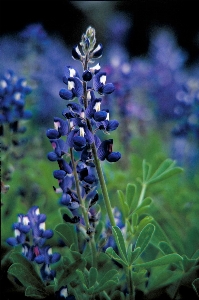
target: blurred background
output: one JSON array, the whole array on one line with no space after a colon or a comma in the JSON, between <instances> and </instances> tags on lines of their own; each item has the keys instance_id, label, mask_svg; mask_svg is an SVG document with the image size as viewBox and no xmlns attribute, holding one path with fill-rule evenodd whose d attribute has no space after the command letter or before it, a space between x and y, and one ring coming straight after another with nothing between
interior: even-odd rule
<instances>
[{"instance_id":1,"label":"blurred background","mask_svg":"<svg viewBox=\"0 0 199 300\"><path fill-rule=\"evenodd\" d=\"M120 1L59 1L31 1L9 1L1 0L1 10L5 15L10 16L6 21L1 21L0 32L1 35L8 34L15 34L23 30L28 24L35 23L40 23L48 34L58 36L69 48L77 43L82 33L90 25L96 28L98 40L104 43L108 42L109 38L106 33L108 24L111 18L118 13L123 14L128 18L128 36L124 43L130 55L142 55L147 52L149 45L151 34L156 27L168 26L172 28L177 38L179 45L189 52L189 62L193 61L198 55L198 40L199 22L197 16L197 1L191 0L176 0L172 1L168 0L148 0Z\"/></svg>"},{"instance_id":2,"label":"blurred background","mask_svg":"<svg viewBox=\"0 0 199 300\"><path fill-rule=\"evenodd\" d=\"M13 70L18 78L24 77L33 91L26 98L26 108L32 111L33 117L25 122L27 129L25 133L28 142L21 150L17 148L18 161L12 156L10 171L7 181L11 182L9 192L3 195L3 217L10 226L18 212L26 212L30 205L38 204L45 210L51 223L56 224L57 218L54 212L57 208L57 196L51 186L57 184L52 175L55 166L45 156L52 149L46 136L46 130L53 127L53 116L61 117L66 104L59 96L59 90L65 86L62 80L65 66L71 65L81 73L81 65L71 57L71 48L79 43L88 26L93 26L96 31L97 43L102 43L104 48L103 56L100 60L101 70L107 72L107 81L115 84L115 93L104 97L103 106L110 109L110 118L119 120L120 127L110 135L114 138L114 150L122 152L122 159L114 165L108 164L103 165L113 205L117 205L115 194L118 188L124 190L128 182L135 182L141 175L142 160L145 159L155 167L164 159L170 157L186 170L181 176L168 180L166 187L160 183L157 187L152 187L149 194L154 198L153 212L169 236L175 228L182 241L173 240L182 253L184 248L190 255L198 243L196 236L199 232L197 221L199 208L199 25L197 1L172 0L96 1L7 1L1 0L2 16L0 30L0 71L2 76L9 70ZM11 227L7 226L3 232L2 239L12 235ZM10 206L12 199L17 199L14 205Z\"/></svg>"}]
</instances>

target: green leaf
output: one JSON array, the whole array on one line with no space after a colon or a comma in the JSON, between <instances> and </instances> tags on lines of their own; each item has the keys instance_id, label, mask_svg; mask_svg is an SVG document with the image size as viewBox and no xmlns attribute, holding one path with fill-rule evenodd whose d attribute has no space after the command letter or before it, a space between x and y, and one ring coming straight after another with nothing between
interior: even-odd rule
<instances>
[{"instance_id":1,"label":"green leaf","mask_svg":"<svg viewBox=\"0 0 199 300\"><path fill-rule=\"evenodd\" d=\"M149 176L150 176L151 170L151 166L150 164L145 161L147 160L143 160L142 164L143 178L143 182L146 182Z\"/></svg>"},{"instance_id":2,"label":"green leaf","mask_svg":"<svg viewBox=\"0 0 199 300\"><path fill-rule=\"evenodd\" d=\"M61 215L63 221L63 215L66 214L70 217L72 218L73 216L72 212L70 211L71 210L66 207L63 207L59 208L59 211Z\"/></svg>"},{"instance_id":3,"label":"green leaf","mask_svg":"<svg viewBox=\"0 0 199 300\"><path fill-rule=\"evenodd\" d=\"M112 293L114 294L111 294L111 298L109 299L113 300L117 300L120 299L121 300L125 300L126 299L124 295L124 293L120 292L122 291L117 290Z\"/></svg>"},{"instance_id":4,"label":"green leaf","mask_svg":"<svg viewBox=\"0 0 199 300\"><path fill-rule=\"evenodd\" d=\"M121 258L121 257L117 255L115 251L114 251L112 247L108 247L105 252L105 253L118 262L122 265L126 267L127 265L128 267L128 263Z\"/></svg>"},{"instance_id":5,"label":"green leaf","mask_svg":"<svg viewBox=\"0 0 199 300\"><path fill-rule=\"evenodd\" d=\"M183 261L182 260L184 271L187 272L193 267L196 265L197 261L197 259L190 259L185 255L184 254L182 255Z\"/></svg>"},{"instance_id":6,"label":"green leaf","mask_svg":"<svg viewBox=\"0 0 199 300\"><path fill-rule=\"evenodd\" d=\"M135 267L141 267L148 268L152 267L161 266L167 264L167 265L172 263L176 263L177 262L182 261L182 257L179 255L175 253L171 254L169 254L159 258L152 261L147 262L139 264L134 264Z\"/></svg>"},{"instance_id":7,"label":"green leaf","mask_svg":"<svg viewBox=\"0 0 199 300\"><path fill-rule=\"evenodd\" d=\"M84 269L86 265L86 263L85 259L81 258L67 266L65 265L63 266L63 270L61 275L59 279L58 280L58 289L60 289L62 285L63 286L64 286L68 284L73 280L75 280L76 276L77 276L75 271L77 270L81 270L80 271Z\"/></svg>"},{"instance_id":8,"label":"green leaf","mask_svg":"<svg viewBox=\"0 0 199 300\"><path fill-rule=\"evenodd\" d=\"M172 248L167 242L163 241L162 240L159 244L159 247L160 249L163 253L165 255L169 254L174 253L173 249Z\"/></svg>"},{"instance_id":9,"label":"green leaf","mask_svg":"<svg viewBox=\"0 0 199 300\"><path fill-rule=\"evenodd\" d=\"M86 292L87 292L88 295L93 295L94 291L95 289L96 291L96 287L92 286L93 287L88 288Z\"/></svg>"},{"instance_id":10,"label":"green leaf","mask_svg":"<svg viewBox=\"0 0 199 300\"><path fill-rule=\"evenodd\" d=\"M77 236L76 227L75 225L66 223L67 224L59 224L55 227L55 231L63 240L68 247L69 247L74 243L76 251L77 249L78 251L78 243Z\"/></svg>"},{"instance_id":11,"label":"green leaf","mask_svg":"<svg viewBox=\"0 0 199 300\"><path fill-rule=\"evenodd\" d=\"M154 226L155 224L155 231L153 236L151 240L151 243L156 247L159 249L159 245L160 241L165 241L168 245L173 251L173 252L177 252L175 250L170 243L170 241L165 233L159 224L153 219L151 222Z\"/></svg>"},{"instance_id":12,"label":"green leaf","mask_svg":"<svg viewBox=\"0 0 199 300\"><path fill-rule=\"evenodd\" d=\"M152 202L152 198L148 197L146 197L142 202L135 210L134 212L141 214L140 213L141 209L145 207L147 207L148 208Z\"/></svg>"},{"instance_id":13,"label":"green leaf","mask_svg":"<svg viewBox=\"0 0 199 300\"><path fill-rule=\"evenodd\" d=\"M148 282L147 291L151 291L154 290L159 289L170 284L174 284L174 282L179 281L182 277L183 274L182 271L177 270L173 271L167 269L167 267L164 268L162 265L161 267L157 268L151 272L150 277Z\"/></svg>"},{"instance_id":14,"label":"green leaf","mask_svg":"<svg viewBox=\"0 0 199 300\"><path fill-rule=\"evenodd\" d=\"M109 270L115 268L113 269L117 269L117 268L116 264L113 264L112 258L111 256L111 260L109 255L103 252L99 252L97 259L98 264L98 268L97 268L99 273L100 273L99 275L100 279L102 275L103 277L105 273L106 274Z\"/></svg>"},{"instance_id":15,"label":"green leaf","mask_svg":"<svg viewBox=\"0 0 199 300\"><path fill-rule=\"evenodd\" d=\"M134 227L138 225L138 214L137 213L133 213L132 216L132 226Z\"/></svg>"},{"instance_id":16,"label":"green leaf","mask_svg":"<svg viewBox=\"0 0 199 300\"><path fill-rule=\"evenodd\" d=\"M128 205L129 209L129 213L133 212L136 208L138 204L139 199L136 194L137 192L137 186L134 184L132 184L128 183L126 189L126 201Z\"/></svg>"},{"instance_id":17,"label":"green leaf","mask_svg":"<svg viewBox=\"0 0 199 300\"><path fill-rule=\"evenodd\" d=\"M150 224L148 224L144 227L140 233L136 242L135 249L138 248L142 249L140 251L140 255L143 252L148 245L150 241L155 230L155 226L154 225L149 223Z\"/></svg>"},{"instance_id":18,"label":"green leaf","mask_svg":"<svg viewBox=\"0 0 199 300\"><path fill-rule=\"evenodd\" d=\"M146 225L151 224L152 224L153 218L152 216L148 215L142 219L141 220L138 225L137 227L137 231L138 233L142 231Z\"/></svg>"},{"instance_id":19,"label":"green leaf","mask_svg":"<svg viewBox=\"0 0 199 300\"><path fill-rule=\"evenodd\" d=\"M141 249L140 247L136 248L133 252L129 246L128 253L128 262L130 266L136 259L137 259L140 254Z\"/></svg>"},{"instance_id":20,"label":"green leaf","mask_svg":"<svg viewBox=\"0 0 199 300\"><path fill-rule=\"evenodd\" d=\"M175 174L179 173L183 171L183 169L179 167L174 167L175 165L175 161L172 160L168 158L169 159L167 159L161 163L161 164L155 172L151 177L146 183L149 184L156 183L172 176Z\"/></svg>"},{"instance_id":21,"label":"green leaf","mask_svg":"<svg viewBox=\"0 0 199 300\"><path fill-rule=\"evenodd\" d=\"M175 161L171 160L173 159L168 158L164 160L157 169L151 177L151 179L156 177L160 175L167 170L171 168L175 165Z\"/></svg>"},{"instance_id":22,"label":"green leaf","mask_svg":"<svg viewBox=\"0 0 199 300\"><path fill-rule=\"evenodd\" d=\"M35 272L33 271L34 269L32 266L32 271L34 272L30 272L28 268L27 268L23 265L19 263L15 263L11 265L8 270L8 273L16 277L21 283L24 287L32 286L39 290L43 291L45 294L45 287L42 281L40 280L38 280L38 276L34 276Z\"/></svg>"},{"instance_id":23,"label":"green leaf","mask_svg":"<svg viewBox=\"0 0 199 300\"><path fill-rule=\"evenodd\" d=\"M118 226L113 226L112 228L114 237L116 241L116 243L118 247L120 254L123 259L123 260L127 262L127 254L125 245L124 238L120 229Z\"/></svg>"},{"instance_id":24,"label":"green leaf","mask_svg":"<svg viewBox=\"0 0 199 300\"><path fill-rule=\"evenodd\" d=\"M84 274L81 270L77 269L76 272L78 275L80 282L86 286L86 282Z\"/></svg>"},{"instance_id":25,"label":"green leaf","mask_svg":"<svg viewBox=\"0 0 199 300\"><path fill-rule=\"evenodd\" d=\"M44 290L38 290L37 288L30 286L28 286L25 291L25 296L30 297L36 299L43 299L47 297L48 295L49 297L48 293L44 292Z\"/></svg>"},{"instance_id":26,"label":"green leaf","mask_svg":"<svg viewBox=\"0 0 199 300\"><path fill-rule=\"evenodd\" d=\"M192 259L197 259L198 261L199 257L199 250L198 248L194 254L193 253Z\"/></svg>"},{"instance_id":27,"label":"green leaf","mask_svg":"<svg viewBox=\"0 0 199 300\"><path fill-rule=\"evenodd\" d=\"M118 282L119 281L109 280L107 281L102 285L99 284L95 289L95 294L98 294L103 291L110 290L113 286L117 287L116 286Z\"/></svg>"},{"instance_id":28,"label":"green leaf","mask_svg":"<svg viewBox=\"0 0 199 300\"><path fill-rule=\"evenodd\" d=\"M10 256L10 257L14 263L16 263L20 264L26 269L27 269L28 272L32 274L37 281L40 282L41 285L43 285L43 283L40 277L33 266L33 263L31 262L24 256L20 253L16 252L12 252Z\"/></svg>"},{"instance_id":29,"label":"green leaf","mask_svg":"<svg viewBox=\"0 0 199 300\"><path fill-rule=\"evenodd\" d=\"M129 208L126 202L126 200L124 194L121 190L117 190L117 192L119 199L120 206L122 213L122 215L125 221L125 218L127 218L129 212Z\"/></svg>"},{"instance_id":30,"label":"green leaf","mask_svg":"<svg viewBox=\"0 0 199 300\"><path fill-rule=\"evenodd\" d=\"M95 242L97 242L100 238L100 236L104 227L104 222L100 220L96 226L95 230L95 234L94 239L95 237Z\"/></svg>"},{"instance_id":31,"label":"green leaf","mask_svg":"<svg viewBox=\"0 0 199 300\"><path fill-rule=\"evenodd\" d=\"M140 284L144 283L148 280L147 275L147 270L143 269L144 270L139 270L139 272L132 271L132 274L133 282L135 286L135 287L140 285Z\"/></svg>"},{"instance_id":32,"label":"green leaf","mask_svg":"<svg viewBox=\"0 0 199 300\"><path fill-rule=\"evenodd\" d=\"M179 167L176 167L170 170L165 171L165 172L158 176L153 179L151 179L146 183L151 184L156 183L166 179L174 175L182 172L183 170L183 169Z\"/></svg>"},{"instance_id":33,"label":"green leaf","mask_svg":"<svg viewBox=\"0 0 199 300\"><path fill-rule=\"evenodd\" d=\"M97 269L93 267L91 267L89 271L89 288L93 286L96 282L97 281L98 273Z\"/></svg>"},{"instance_id":34,"label":"green leaf","mask_svg":"<svg viewBox=\"0 0 199 300\"><path fill-rule=\"evenodd\" d=\"M110 270L103 276L99 282L100 287L101 286L104 285L107 281L111 279L111 280L114 279L115 279L115 278L118 273L118 271L114 269Z\"/></svg>"}]
</instances>

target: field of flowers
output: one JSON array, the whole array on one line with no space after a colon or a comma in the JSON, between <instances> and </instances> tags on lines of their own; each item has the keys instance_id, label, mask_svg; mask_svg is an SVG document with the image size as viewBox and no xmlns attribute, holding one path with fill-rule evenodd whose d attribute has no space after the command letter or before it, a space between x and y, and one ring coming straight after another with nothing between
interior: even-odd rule
<instances>
[{"instance_id":1,"label":"field of flowers","mask_svg":"<svg viewBox=\"0 0 199 300\"><path fill-rule=\"evenodd\" d=\"M130 57L123 43L124 33L128 26L127 20L122 15L119 31L111 30L119 24L113 19L107 31L110 40L105 49L98 39L98 33L89 25L72 49L67 48L60 39L49 35L39 23L30 24L16 36L6 35L0 38L1 55L0 59L1 75L0 81L1 161L1 218L2 296L4 300L21 299L110 299L132 300L165 299L184 300L187 292L192 300L199 299L199 225L198 221L199 205L199 61L186 65L188 55L179 45L171 28L157 28L151 36L148 54L140 57Z\"/></svg>"}]
</instances>

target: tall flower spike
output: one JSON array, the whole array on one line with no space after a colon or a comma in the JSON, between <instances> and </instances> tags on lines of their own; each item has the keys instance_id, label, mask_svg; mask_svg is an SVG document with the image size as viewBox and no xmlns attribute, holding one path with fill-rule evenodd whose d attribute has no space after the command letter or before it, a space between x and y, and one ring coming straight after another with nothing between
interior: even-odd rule
<instances>
[{"instance_id":1,"label":"tall flower spike","mask_svg":"<svg viewBox=\"0 0 199 300\"><path fill-rule=\"evenodd\" d=\"M88 204L84 204L87 200L90 202L97 193L96 188L99 180L101 186L105 185L103 174L99 175L100 172L98 159L113 162L118 161L121 157L121 153L112 151L113 140L112 139L101 142L100 138L95 134L99 129L105 133L116 129L120 123L116 120L109 120L109 109L101 109L102 98L96 98L94 93L98 92L101 95L110 94L116 89L112 83L106 83L106 72L100 71L101 67L99 63L92 67L88 64L93 63L92 59L96 59L102 56L103 47L100 43L96 46L95 28L88 27L85 34L83 34L80 42L81 50L78 45L73 47L72 52L73 58L81 61L83 68L82 75L77 72L72 66L66 66L64 74L63 81L68 88L62 88L59 92L60 97L65 100L74 100L74 102L69 102L66 109L62 110L62 115L68 120L65 122L57 117L54 118L55 128L47 130L47 136L50 140L54 151L49 152L47 156L50 161L57 161L59 169L54 170L53 175L58 181L59 188L53 187L56 193L63 193L58 202L71 210L73 217L65 216L64 221L72 223L78 223L80 216L80 222L86 226L86 231L88 235L92 235L97 218L94 212L87 211ZM114 220L109 201L108 195L104 194L107 210L113 226ZM87 86L87 82L92 80L92 85ZM71 161L67 162L64 160L70 157ZM68 166L72 168L68 173ZM66 135L66 140L61 139ZM106 189L101 189L106 193ZM65 152L69 150L69 154ZM95 200L92 205L96 202Z\"/></svg>"}]
</instances>

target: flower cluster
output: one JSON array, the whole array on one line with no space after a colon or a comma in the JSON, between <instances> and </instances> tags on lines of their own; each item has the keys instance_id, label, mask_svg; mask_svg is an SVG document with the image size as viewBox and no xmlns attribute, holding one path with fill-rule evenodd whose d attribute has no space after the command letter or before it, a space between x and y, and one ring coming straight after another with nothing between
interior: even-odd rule
<instances>
[{"instance_id":1,"label":"flower cluster","mask_svg":"<svg viewBox=\"0 0 199 300\"><path fill-rule=\"evenodd\" d=\"M178 101L176 107L175 106L175 111L178 121L178 123L174 129L173 128L172 134L175 136L187 136L190 134L192 134L194 138L198 141L199 133L199 81L197 77L193 77L188 80L177 93L176 97Z\"/></svg>"},{"instance_id":2,"label":"flower cluster","mask_svg":"<svg viewBox=\"0 0 199 300\"><path fill-rule=\"evenodd\" d=\"M1 76L0 81L0 113L1 131L3 134L3 124L8 123L10 128L14 132L23 132L27 129L25 127L19 128L19 120L24 119L28 119L32 117L32 113L28 110L24 110L26 94L27 96L33 90L27 85L27 81L23 78L18 78L12 70L8 70L5 74Z\"/></svg>"},{"instance_id":3,"label":"flower cluster","mask_svg":"<svg viewBox=\"0 0 199 300\"><path fill-rule=\"evenodd\" d=\"M82 205L82 200L88 199L89 203L87 206L89 218L90 228L92 228L95 217L91 212L91 207L98 201L98 195L96 188L98 181L96 174L96 165L101 161L107 160L110 163L118 161L121 157L121 152L113 152L113 139L106 139L102 141L96 132L108 134L119 126L118 120L109 120L109 110L105 108L101 108L103 95L111 94L115 89L113 83L106 83L106 72L102 72L99 63L93 67L89 67L89 63L93 63L95 59L101 57L103 49L101 43L95 48L96 39L95 36L95 30L90 26L82 36L82 40L80 44L82 47L82 54L77 44L73 47L72 56L75 60L79 60L82 64L83 68L83 73L81 78L77 70L70 66L66 66L63 81L66 85L66 88L62 88L59 93L60 97L68 102L62 113L65 119L54 117L54 128L47 130L46 134L50 141L54 151L48 153L48 159L51 161L57 161L59 168L53 172L53 176L58 180L59 188L54 188L56 192L62 192L60 203L67 206L72 212L74 216L72 219L67 216L64 220L75 223L81 220L78 211L79 206ZM68 163L64 158L70 157ZM92 79L92 87L90 83ZM76 185L76 192L74 190Z\"/></svg>"},{"instance_id":4,"label":"flower cluster","mask_svg":"<svg viewBox=\"0 0 199 300\"><path fill-rule=\"evenodd\" d=\"M13 226L15 237L11 237L7 239L7 243L12 246L22 245L22 254L30 261L36 262L37 264L41 265L40 271L43 280L47 282L53 280L56 275L56 272L50 268L50 264L56 263L60 260L61 256L59 253L52 253L52 248L46 244L46 240L51 238L53 235L53 230L46 230L45 228L46 214L40 214L39 207L35 206L31 207L26 215L22 214L18 214L18 222L13 224Z\"/></svg>"},{"instance_id":5,"label":"flower cluster","mask_svg":"<svg viewBox=\"0 0 199 300\"><path fill-rule=\"evenodd\" d=\"M15 158L20 158L21 154L14 150L24 143L26 140L18 137L26 131L26 127L23 125L22 127L22 120L26 120L32 118L32 112L29 110L25 110L25 104L26 96L32 92L32 88L27 85L27 81L22 77L17 77L13 70L8 70L5 74L1 75L0 80L0 127L1 145L1 149L5 152L2 158L2 162L1 191L2 193L6 193L9 189L9 185L5 184L5 181L9 181L13 172L14 168L8 161L5 157L12 156Z\"/></svg>"}]
</instances>

